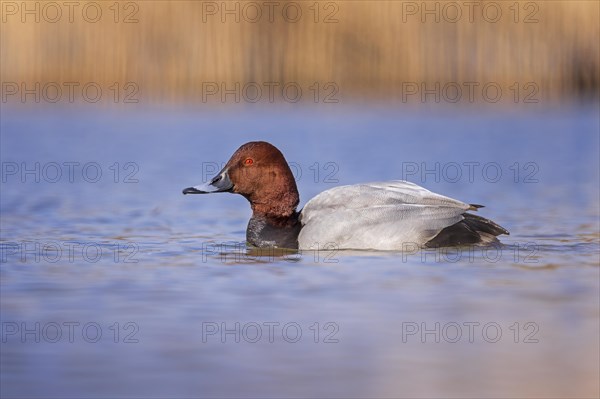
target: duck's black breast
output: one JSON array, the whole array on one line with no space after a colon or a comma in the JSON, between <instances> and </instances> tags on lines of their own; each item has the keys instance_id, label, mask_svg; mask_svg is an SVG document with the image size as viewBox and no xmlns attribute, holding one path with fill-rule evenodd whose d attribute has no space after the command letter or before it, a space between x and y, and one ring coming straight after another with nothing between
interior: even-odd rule
<instances>
[{"instance_id":1,"label":"duck's black breast","mask_svg":"<svg viewBox=\"0 0 600 399\"><path fill-rule=\"evenodd\" d=\"M262 248L267 247L273 247L294 249L298 249L298 237L302 226L299 220L299 213L295 213L287 218L271 218L264 216L253 216L249 221L246 234L247 242L254 246Z\"/></svg>"}]
</instances>

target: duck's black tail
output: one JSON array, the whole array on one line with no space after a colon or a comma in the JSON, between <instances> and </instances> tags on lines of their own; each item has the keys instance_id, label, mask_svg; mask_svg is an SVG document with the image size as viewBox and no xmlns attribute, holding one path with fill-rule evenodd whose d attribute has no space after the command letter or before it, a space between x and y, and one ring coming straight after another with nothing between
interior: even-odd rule
<instances>
[{"instance_id":1,"label":"duck's black tail","mask_svg":"<svg viewBox=\"0 0 600 399\"><path fill-rule=\"evenodd\" d=\"M443 229L432 239L424 245L430 248L453 246L476 244L488 244L497 241L496 236L503 234L510 234L507 230L490 220L470 213L464 213L464 220Z\"/></svg>"}]
</instances>

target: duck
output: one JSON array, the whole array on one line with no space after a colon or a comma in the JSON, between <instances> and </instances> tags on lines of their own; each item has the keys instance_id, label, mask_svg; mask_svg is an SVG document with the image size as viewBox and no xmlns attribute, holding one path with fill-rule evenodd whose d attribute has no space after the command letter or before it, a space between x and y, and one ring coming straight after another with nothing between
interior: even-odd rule
<instances>
[{"instance_id":1,"label":"duck","mask_svg":"<svg viewBox=\"0 0 600 399\"><path fill-rule=\"evenodd\" d=\"M307 202L302 210L297 211L300 198L294 176L282 152L272 144L264 141L255 141L244 144L236 150L221 171L214 177L204 184L183 189L183 195L193 194L234 193L244 196L250 204L252 215L246 228L246 242L251 246L261 248L271 247L302 250L333 246L337 249L388 251L401 251L416 248L433 248L472 245L487 245L499 242L497 236L509 233L506 229L488 219L469 212L478 210L484 206L464 202L432 192L412 182L398 180L339 186L322 192Z\"/></svg>"}]
</instances>

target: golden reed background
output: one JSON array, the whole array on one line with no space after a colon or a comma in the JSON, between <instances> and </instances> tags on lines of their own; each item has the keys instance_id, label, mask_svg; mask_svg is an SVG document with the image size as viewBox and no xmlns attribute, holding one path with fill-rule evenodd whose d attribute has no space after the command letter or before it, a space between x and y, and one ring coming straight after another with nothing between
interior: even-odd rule
<instances>
[{"instance_id":1,"label":"golden reed background","mask_svg":"<svg viewBox=\"0 0 600 399\"><path fill-rule=\"evenodd\" d=\"M144 102L171 102L202 101L203 82L225 82L230 89L236 81L243 85L249 82L297 82L305 91L315 82L334 82L339 88L338 99L392 101L402 100L403 83L410 82L429 85L450 82L498 82L505 90L516 81L522 86L530 81L539 86L538 99L558 102L597 95L599 86L599 1L518 1L519 16L514 13L515 1L479 1L470 23L465 1L456 1L463 15L455 24L444 18L444 6L447 16L454 18L455 10L445 2L363 1L318 2L319 16L315 23L314 1L296 1L303 13L298 22L292 23L283 18L282 8L288 2L279 0L271 23L263 5L260 21L255 23L244 18L244 9L251 20L255 14L248 2L156 1L119 2L119 14L115 23L114 1L97 1L103 13L97 23L86 22L81 11L88 1L77 2L72 23L62 5L63 16L56 22L45 21L43 12L48 2L2 2L1 55L2 82L25 82L28 88L36 82L95 82L105 88L117 83L135 82L139 88L138 97ZM482 10L489 2L499 5L503 14L497 22L489 22L482 17ZM223 7L240 9L240 22L235 22L235 15L225 15L226 21L221 20ZM421 21L423 7L440 10L440 22L435 22L435 15L426 15L426 22ZM40 22L35 22L35 15L22 15L23 7L40 10ZM46 17L55 18L54 9L46 8ZM322 22L332 12L334 23ZM538 22L524 22L527 15ZM126 17L137 22L123 23ZM493 18L493 7L487 10ZM413 15L415 5L420 10Z\"/></svg>"}]
</instances>

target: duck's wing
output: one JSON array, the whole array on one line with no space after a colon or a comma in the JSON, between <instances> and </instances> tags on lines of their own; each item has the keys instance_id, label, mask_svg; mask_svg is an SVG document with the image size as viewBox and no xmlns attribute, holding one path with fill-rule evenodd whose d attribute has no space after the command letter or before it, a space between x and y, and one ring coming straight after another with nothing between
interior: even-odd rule
<instances>
[{"instance_id":1,"label":"duck's wing","mask_svg":"<svg viewBox=\"0 0 600 399\"><path fill-rule=\"evenodd\" d=\"M464 219L463 214L468 210L473 210L478 207L430 191L413 183L402 181L389 181L336 187L318 195L307 203L301 213L301 222L303 226L299 238L300 248L306 248L325 245L351 249L384 249L397 250L409 246L422 246L447 227L455 224Z\"/></svg>"}]
</instances>

